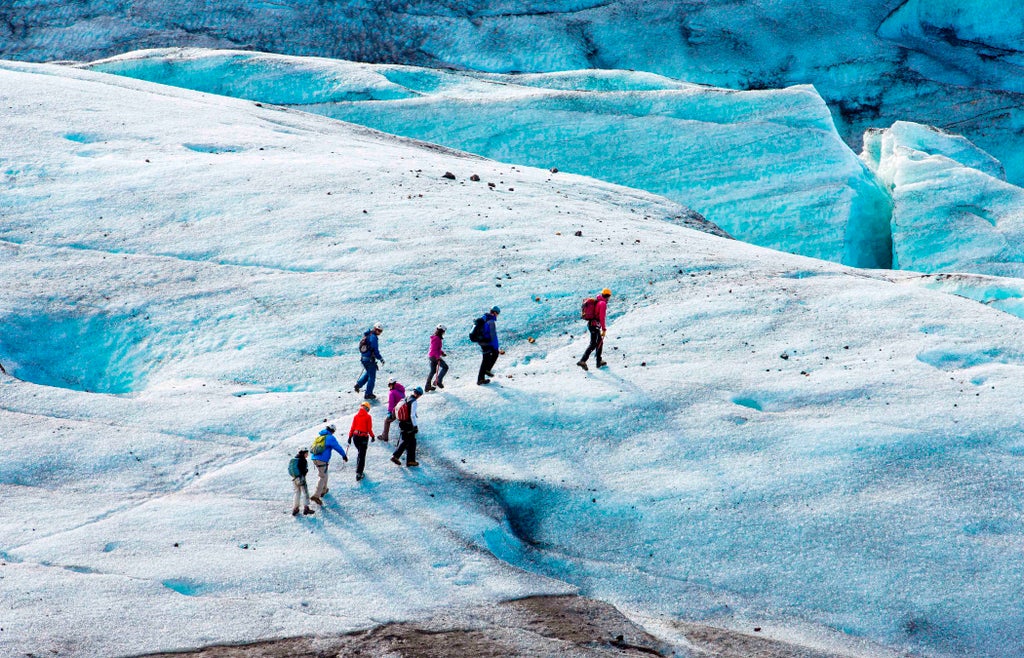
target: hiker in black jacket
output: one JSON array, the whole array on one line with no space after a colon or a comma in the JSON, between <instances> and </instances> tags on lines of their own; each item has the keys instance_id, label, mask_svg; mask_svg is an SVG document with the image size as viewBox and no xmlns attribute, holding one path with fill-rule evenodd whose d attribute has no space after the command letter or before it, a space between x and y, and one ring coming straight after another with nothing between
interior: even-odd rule
<instances>
[{"instance_id":1,"label":"hiker in black jacket","mask_svg":"<svg viewBox=\"0 0 1024 658\"><path fill-rule=\"evenodd\" d=\"M299 513L299 507L300 501L304 503L303 514L310 515L315 513L309 506L310 500L306 478L308 471L308 464L307 460L308 450L304 448L299 450L295 457L292 458L289 464L289 473L292 477L294 489L294 498L292 515L296 517Z\"/></svg>"}]
</instances>

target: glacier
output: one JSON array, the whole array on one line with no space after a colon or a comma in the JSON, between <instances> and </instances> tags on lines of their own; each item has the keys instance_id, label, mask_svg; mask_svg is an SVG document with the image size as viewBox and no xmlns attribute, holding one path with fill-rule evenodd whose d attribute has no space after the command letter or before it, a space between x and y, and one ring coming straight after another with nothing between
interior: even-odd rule
<instances>
[{"instance_id":1,"label":"glacier","mask_svg":"<svg viewBox=\"0 0 1024 658\"><path fill-rule=\"evenodd\" d=\"M165 84L300 109L518 164L570 171L663 195L697 211L735 237L759 245L859 267L891 267L890 197L873 175L838 136L826 105L811 87L742 92L689 84L647 73L585 70L545 74L508 76L240 52L171 49L132 53L87 65L91 69Z\"/></svg>"},{"instance_id":2,"label":"glacier","mask_svg":"<svg viewBox=\"0 0 1024 658\"><path fill-rule=\"evenodd\" d=\"M663 197L569 173L505 163L299 111L64 66L1 62L3 222L0 226L0 493L0 577L3 581L0 654L123 655L299 635L335 634L538 594L582 593L609 601L687 655L696 655L678 634L680 620L700 621L857 656L1016 656L1024 652L1021 563L1024 456L1018 400L1024 377L1024 333L1010 309L1021 292L1010 278L857 269L730 240L693 211ZM292 519L286 461L327 420L344 427L361 399L353 392L360 330L382 320L387 372L410 384L425 373L426 338L437 321L452 326L450 386L421 400L421 470L396 469L380 444L371 445L367 479L357 485L346 465L337 467L327 505L311 519ZM578 300L598 286L613 288L606 371L585 373L573 365L585 346ZM466 338L473 316L494 303L503 307L499 328L505 349L493 388L472 385L478 354ZM919 127L898 127L904 144L999 180L997 164L964 141ZM909 168L894 145L893 172Z\"/></svg>"},{"instance_id":3,"label":"glacier","mask_svg":"<svg viewBox=\"0 0 1024 658\"><path fill-rule=\"evenodd\" d=\"M1024 190L1006 182L1002 164L961 136L948 134L934 128L906 122L898 122L889 129L869 132L865 137L864 159L892 191L893 211L891 223L894 267L928 273L955 272L1024 277Z\"/></svg>"},{"instance_id":4,"label":"glacier","mask_svg":"<svg viewBox=\"0 0 1024 658\"><path fill-rule=\"evenodd\" d=\"M942 0L868 0L854 4L823 0L682 0L674 3L627 0L496 2L437 0L347 2L226 0L213 8L198 0L83 0L71 4L26 0L0 7L0 57L27 61L92 60L144 48L176 46L256 50L287 54L499 72L550 72L579 69L634 69L713 86L753 90L812 84L829 105L841 135L856 150L865 130L907 120L962 134L1005 163L1010 183L1024 184L1024 102L1021 97L1020 48L1024 8L1011 3L976 0L967 3Z\"/></svg>"}]
</instances>

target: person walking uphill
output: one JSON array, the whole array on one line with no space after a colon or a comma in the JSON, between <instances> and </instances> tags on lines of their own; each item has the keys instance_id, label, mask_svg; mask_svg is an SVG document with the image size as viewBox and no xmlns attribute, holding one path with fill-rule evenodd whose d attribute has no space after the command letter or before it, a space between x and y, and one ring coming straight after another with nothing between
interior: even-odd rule
<instances>
[{"instance_id":1,"label":"person walking uphill","mask_svg":"<svg viewBox=\"0 0 1024 658\"><path fill-rule=\"evenodd\" d=\"M314 493L309 499L319 505L323 505L322 497L328 492L328 469L332 451L338 452L346 463L349 459L334 435L335 425L329 425L324 429L320 431L310 450L313 462L318 472L318 482Z\"/></svg>"},{"instance_id":2,"label":"person walking uphill","mask_svg":"<svg viewBox=\"0 0 1024 658\"><path fill-rule=\"evenodd\" d=\"M495 322L500 312L500 307L495 306L487 313L477 320L470 337L482 347L482 359L477 381L477 385L489 384L491 380L486 377L494 377L492 370L499 355L504 353L500 348Z\"/></svg>"},{"instance_id":3,"label":"person walking uphill","mask_svg":"<svg viewBox=\"0 0 1024 658\"><path fill-rule=\"evenodd\" d=\"M438 388L444 388L443 379L450 368L443 358L446 354L443 350L443 339L446 328L443 324L439 324L436 328L435 332L430 338L430 344L428 354L430 369L425 387L425 391L432 391Z\"/></svg>"},{"instance_id":4,"label":"person walking uphill","mask_svg":"<svg viewBox=\"0 0 1024 658\"><path fill-rule=\"evenodd\" d=\"M372 425L372 419L369 413L370 403L365 400L360 406L359 410L353 419L349 435L349 444L355 443L358 454L356 466L356 480L360 481L364 477L363 473L368 442L375 440Z\"/></svg>"},{"instance_id":5,"label":"person walking uphill","mask_svg":"<svg viewBox=\"0 0 1024 658\"><path fill-rule=\"evenodd\" d=\"M390 427L395 418L395 408L405 397L405 387L392 377L388 382L389 391L388 406L388 413L384 421L384 428L380 439L385 442L389 442L389 433Z\"/></svg>"},{"instance_id":6,"label":"person walking uphill","mask_svg":"<svg viewBox=\"0 0 1024 658\"><path fill-rule=\"evenodd\" d=\"M364 333L364 337L359 344L360 357L364 372L355 385L354 390L358 393L362 387L366 385L366 391L364 395L364 399L373 401L376 397L373 392L378 367L377 362L382 366L385 362L379 351L378 338L383 331L383 325L377 322L371 329Z\"/></svg>"},{"instance_id":7,"label":"person walking uphill","mask_svg":"<svg viewBox=\"0 0 1024 658\"><path fill-rule=\"evenodd\" d=\"M288 470L292 478L294 489L294 497L292 515L296 517L299 513L299 505L301 500L304 504L303 509L303 514L308 515L314 514L314 511L309 507L310 499L306 478L308 471L307 457L308 453L308 449L300 449L296 455L290 460Z\"/></svg>"},{"instance_id":8,"label":"person walking uphill","mask_svg":"<svg viewBox=\"0 0 1024 658\"><path fill-rule=\"evenodd\" d=\"M577 364L584 370L588 370L587 362L592 352L595 353L596 367L600 368L608 365L602 358L603 343L606 332L606 323L607 303L612 294L610 289L604 288L600 294L592 299L588 298L583 303L582 317L587 320L587 324L590 335L590 343L582 358Z\"/></svg>"},{"instance_id":9,"label":"person walking uphill","mask_svg":"<svg viewBox=\"0 0 1024 658\"><path fill-rule=\"evenodd\" d=\"M406 451L406 467L413 467L420 466L416 460L417 435L418 431L417 401L424 393L422 389L417 386L412 394L399 403L395 411L399 424L401 440L390 460L397 465L401 466L400 456Z\"/></svg>"}]
</instances>

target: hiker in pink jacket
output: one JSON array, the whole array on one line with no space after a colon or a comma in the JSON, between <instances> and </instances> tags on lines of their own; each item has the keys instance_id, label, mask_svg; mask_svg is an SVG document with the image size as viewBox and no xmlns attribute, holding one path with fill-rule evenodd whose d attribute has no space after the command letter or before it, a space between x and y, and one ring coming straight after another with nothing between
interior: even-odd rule
<instances>
[{"instance_id":1,"label":"hiker in pink jacket","mask_svg":"<svg viewBox=\"0 0 1024 658\"><path fill-rule=\"evenodd\" d=\"M594 298L585 300L582 313L583 319L587 320L587 326L590 333L590 343L582 358L577 364L584 370L588 370L587 361L593 352L596 356L596 367L602 368L607 365L602 357L603 343L607 328L606 323L607 303L611 296L611 289L605 288Z\"/></svg>"},{"instance_id":2,"label":"hiker in pink jacket","mask_svg":"<svg viewBox=\"0 0 1024 658\"><path fill-rule=\"evenodd\" d=\"M388 406L388 413L384 420L383 431L379 438L385 442L389 441L389 431L391 423L395 420L396 416L394 411L396 406L405 396L405 388L392 377L388 382L389 391Z\"/></svg>"},{"instance_id":3,"label":"hiker in pink jacket","mask_svg":"<svg viewBox=\"0 0 1024 658\"><path fill-rule=\"evenodd\" d=\"M441 358L447 355L443 350L443 339L446 328L443 324L439 324L436 328L435 332L430 338L430 344L428 354L430 365L430 369L425 387L424 388L427 392L435 390L435 388L444 388L443 379L449 368L448 364Z\"/></svg>"}]
</instances>

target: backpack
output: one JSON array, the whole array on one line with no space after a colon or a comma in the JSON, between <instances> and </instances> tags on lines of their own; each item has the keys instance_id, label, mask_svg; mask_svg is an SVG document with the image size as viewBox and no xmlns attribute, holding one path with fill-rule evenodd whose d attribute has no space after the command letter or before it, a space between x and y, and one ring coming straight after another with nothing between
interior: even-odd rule
<instances>
[{"instance_id":1,"label":"backpack","mask_svg":"<svg viewBox=\"0 0 1024 658\"><path fill-rule=\"evenodd\" d=\"M360 340L359 345L359 352L362 354L366 354L370 351L370 347L368 341L368 335L364 335L362 339Z\"/></svg>"},{"instance_id":2,"label":"backpack","mask_svg":"<svg viewBox=\"0 0 1024 658\"><path fill-rule=\"evenodd\" d=\"M473 342L478 343L483 343L487 341L487 339L484 333L484 329L486 322L486 318L482 316L476 319L472 330L469 335L469 339Z\"/></svg>"},{"instance_id":3,"label":"backpack","mask_svg":"<svg viewBox=\"0 0 1024 658\"><path fill-rule=\"evenodd\" d=\"M395 408L396 419L401 422L411 422L411 404L407 399L403 399Z\"/></svg>"},{"instance_id":4,"label":"backpack","mask_svg":"<svg viewBox=\"0 0 1024 658\"><path fill-rule=\"evenodd\" d=\"M310 453L315 456L321 454L325 451L326 447L326 435L320 434L314 439L310 449Z\"/></svg>"},{"instance_id":5,"label":"backpack","mask_svg":"<svg viewBox=\"0 0 1024 658\"><path fill-rule=\"evenodd\" d=\"M595 298L587 298L582 302L581 314L581 318L588 321L593 321L598 319L597 302Z\"/></svg>"},{"instance_id":6,"label":"backpack","mask_svg":"<svg viewBox=\"0 0 1024 658\"><path fill-rule=\"evenodd\" d=\"M299 469L299 457L293 457L290 461L288 466L288 470L289 474L293 477L300 477L301 473Z\"/></svg>"}]
</instances>

